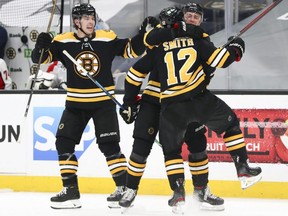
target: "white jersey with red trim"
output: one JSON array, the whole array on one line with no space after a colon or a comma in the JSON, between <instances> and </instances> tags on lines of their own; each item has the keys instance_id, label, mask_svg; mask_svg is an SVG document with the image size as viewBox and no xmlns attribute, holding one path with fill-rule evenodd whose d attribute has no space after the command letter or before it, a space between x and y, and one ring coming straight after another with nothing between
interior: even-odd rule
<instances>
[{"instance_id":1,"label":"white jersey with red trim","mask_svg":"<svg viewBox=\"0 0 288 216\"><path fill-rule=\"evenodd\" d=\"M10 76L10 74L5 61L4 60L0 58L0 89L4 89L8 90L12 89L12 80Z\"/></svg>"},{"instance_id":2,"label":"white jersey with red trim","mask_svg":"<svg viewBox=\"0 0 288 216\"><path fill-rule=\"evenodd\" d=\"M31 90L34 80L35 82L33 90L46 89L50 89L48 90L57 89L62 89L66 90L67 88L66 82L67 80L67 71L64 65L59 61L55 61L48 67L47 72L45 71L39 70L38 74L37 75L37 79L35 79L35 74L29 76L26 88Z\"/></svg>"}]
</instances>

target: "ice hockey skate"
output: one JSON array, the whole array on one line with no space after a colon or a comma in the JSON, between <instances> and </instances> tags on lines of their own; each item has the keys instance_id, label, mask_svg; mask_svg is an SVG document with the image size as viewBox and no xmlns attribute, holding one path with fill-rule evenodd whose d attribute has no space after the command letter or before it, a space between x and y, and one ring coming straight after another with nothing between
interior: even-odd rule
<instances>
[{"instance_id":1,"label":"ice hockey skate","mask_svg":"<svg viewBox=\"0 0 288 216\"><path fill-rule=\"evenodd\" d=\"M252 186L261 180L262 176L261 175L262 169L259 167L252 168L248 166L248 161L244 162L238 162L238 158L235 159L233 158L236 167L238 178L241 183L241 188L244 190Z\"/></svg>"},{"instance_id":2,"label":"ice hockey skate","mask_svg":"<svg viewBox=\"0 0 288 216\"><path fill-rule=\"evenodd\" d=\"M194 188L193 197L193 198L199 202L200 202L200 209L202 210L221 211L225 209L224 205L224 201L223 199L212 194L208 186L207 186L200 189Z\"/></svg>"},{"instance_id":3,"label":"ice hockey skate","mask_svg":"<svg viewBox=\"0 0 288 216\"><path fill-rule=\"evenodd\" d=\"M63 187L62 191L60 192L50 199L51 203L51 208L56 209L68 209L81 208L80 195L79 190L77 185L71 185L67 187Z\"/></svg>"},{"instance_id":4,"label":"ice hockey skate","mask_svg":"<svg viewBox=\"0 0 288 216\"><path fill-rule=\"evenodd\" d=\"M174 190L173 194L171 199L168 200L168 205L172 207L172 212L175 214L184 214L182 207L185 203L185 195L184 180L182 179L178 179L176 182L177 186Z\"/></svg>"},{"instance_id":5,"label":"ice hockey skate","mask_svg":"<svg viewBox=\"0 0 288 216\"><path fill-rule=\"evenodd\" d=\"M119 203L119 202L123 195L125 190L125 186L117 186L114 192L108 197L107 196L108 207L111 208L120 208Z\"/></svg>"},{"instance_id":6,"label":"ice hockey skate","mask_svg":"<svg viewBox=\"0 0 288 216\"><path fill-rule=\"evenodd\" d=\"M121 212L122 214L126 212L128 208L133 207L133 203L137 194L137 190L129 188L126 188L126 189L123 196L122 197L119 202L119 204L121 207Z\"/></svg>"}]
</instances>

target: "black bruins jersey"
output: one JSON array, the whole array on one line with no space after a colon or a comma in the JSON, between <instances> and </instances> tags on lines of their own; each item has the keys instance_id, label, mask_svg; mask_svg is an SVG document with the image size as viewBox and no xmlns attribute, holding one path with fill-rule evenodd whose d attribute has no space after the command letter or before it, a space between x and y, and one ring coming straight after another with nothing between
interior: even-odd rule
<instances>
[{"instance_id":1,"label":"black bruins jersey","mask_svg":"<svg viewBox=\"0 0 288 216\"><path fill-rule=\"evenodd\" d=\"M115 56L122 56L125 58L134 58L139 56L145 51L145 47L143 43L143 36L137 35L131 39L118 39L116 34L112 31L96 30L91 37L80 38L73 32L69 32L57 35L53 40L50 49L45 55L42 62L46 63L58 60L62 62L67 69L67 89L66 106L71 107L87 109L91 109L100 105L101 106L113 103L110 97L105 94L102 89L97 87L84 73L84 72L63 54L63 50L66 50L87 72L112 95L114 96L115 92L115 86L112 75L111 68L112 62ZM38 62L40 52L35 48L32 55L33 62Z\"/></svg>"},{"instance_id":2,"label":"black bruins jersey","mask_svg":"<svg viewBox=\"0 0 288 216\"><path fill-rule=\"evenodd\" d=\"M141 72L137 71L138 68L136 63L134 66L130 68L126 76L125 83L125 94L123 100L125 104L133 104L136 96L137 96L140 91L143 81L149 73L149 75L148 82L142 94L142 100L151 103L158 105L159 104L160 106L160 84L159 80L158 75L157 73L150 73L150 71L149 70L145 71L141 69Z\"/></svg>"},{"instance_id":3,"label":"black bruins jersey","mask_svg":"<svg viewBox=\"0 0 288 216\"><path fill-rule=\"evenodd\" d=\"M125 89L127 89L126 93L124 97L124 103L128 104L132 102L134 97L139 93L142 83L144 79L148 73L148 71L143 72L139 72L132 67L128 72L126 78L125 85ZM158 26L145 34L144 39L144 44L151 49L155 46L157 46L162 43L168 41L172 41L174 37L170 29L161 27L163 26L158 25ZM160 103L160 82L157 73L150 73L147 85L143 92L142 96L142 100L148 101L149 103L158 104ZM215 69L209 66L204 62L202 62L203 69L205 74L206 82L206 86L209 84L210 80L213 76ZM209 35L205 33L203 35L203 39L210 41ZM137 67L137 65L134 66Z\"/></svg>"},{"instance_id":4,"label":"black bruins jersey","mask_svg":"<svg viewBox=\"0 0 288 216\"><path fill-rule=\"evenodd\" d=\"M186 100L196 95L200 92L206 89L207 82L206 75L201 64L204 60L211 67L225 68L235 61L236 57L235 51L231 48L216 48L213 43L205 39L195 40L186 37L184 38L177 38L172 41L165 42L154 48L150 51L137 62L134 65L129 72L126 79L125 90L127 94L127 98L132 98L132 96L129 97L131 86L139 86L139 80L151 70L151 74L156 73L159 78L161 91L160 95L161 103L167 103L169 102ZM132 76L128 76L130 72Z\"/></svg>"}]
</instances>

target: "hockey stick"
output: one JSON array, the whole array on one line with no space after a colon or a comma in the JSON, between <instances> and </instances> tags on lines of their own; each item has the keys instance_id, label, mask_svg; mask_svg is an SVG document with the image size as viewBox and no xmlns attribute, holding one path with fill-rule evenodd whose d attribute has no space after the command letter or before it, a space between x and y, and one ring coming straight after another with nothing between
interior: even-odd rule
<instances>
[{"instance_id":1,"label":"hockey stick","mask_svg":"<svg viewBox=\"0 0 288 216\"><path fill-rule=\"evenodd\" d=\"M229 44L235 39L239 37L243 34L249 29L262 18L267 14L281 2L283 1L281 0L277 0L272 3L256 17L251 21L242 29L241 29L239 33L234 36L233 37L233 38L227 41L222 47L226 47ZM269 124L265 123L267 124L264 123L264 126L267 126L271 128L278 127L282 128L281 127L286 128L288 127L287 124L283 123ZM245 127L259 127L263 126L263 124L259 124L253 123L253 124L249 122L248 124L246 123L242 123L242 126ZM154 142L161 147L163 146L161 144L156 138ZM278 125L280 124L280 126Z\"/></svg>"},{"instance_id":2,"label":"hockey stick","mask_svg":"<svg viewBox=\"0 0 288 216\"><path fill-rule=\"evenodd\" d=\"M32 86L31 87L29 96L25 111L24 116L24 118L22 126L24 126L21 128L25 128L24 127L28 114L31 102L33 93L34 93L34 88L40 67L44 52L44 49L42 49L41 52L40 57L38 62L36 71L35 75L34 82L32 82ZM53 18L54 15L57 2L57 0L53 0L53 5L50 17L47 28L46 32L49 33ZM17 140L18 143L20 143L23 132L22 134L21 131L24 130L20 128L20 132L19 136Z\"/></svg>"},{"instance_id":3,"label":"hockey stick","mask_svg":"<svg viewBox=\"0 0 288 216\"><path fill-rule=\"evenodd\" d=\"M85 72L86 76L94 83L105 92L107 96L109 96L116 105L118 105L121 109L126 110L121 104L119 101L117 101L115 97L111 94L98 82L89 74L90 73L86 71L75 59L65 50L63 50L63 53L78 67L84 72Z\"/></svg>"},{"instance_id":4,"label":"hockey stick","mask_svg":"<svg viewBox=\"0 0 288 216\"><path fill-rule=\"evenodd\" d=\"M126 110L120 103L120 102L117 101L115 97L108 92L105 88L90 75L76 60L65 50L63 50L63 53L78 67L84 72L85 72L86 76L94 83L100 88L108 95L106 96L109 96L115 104L119 106L121 109ZM158 140L156 138L155 141L161 148L162 146Z\"/></svg>"},{"instance_id":5,"label":"hockey stick","mask_svg":"<svg viewBox=\"0 0 288 216\"><path fill-rule=\"evenodd\" d=\"M235 39L239 37L243 34L249 29L262 18L267 14L281 2L283 1L281 0L277 0L272 3L264 10L257 16L251 21L242 29L241 29L239 33L238 33L225 43L222 47L226 47L227 46Z\"/></svg>"},{"instance_id":6,"label":"hockey stick","mask_svg":"<svg viewBox=\"0 0 288 216\"><path fill-rule=\"evenodd\" d=\"M257 16L251 21L242 29L241 29L239 33L238 33L226 42L222 47L226 47L227 46L235 39L239 37L243 34L249 29L262 18L267 14L281 2L283 1L281 0L276 0L272 3L264 10ZM186 87L187 85L188 82L189 84L193 76L191 75L190 79L187 82L182 89Z\"/></svg>"}]
</instances>

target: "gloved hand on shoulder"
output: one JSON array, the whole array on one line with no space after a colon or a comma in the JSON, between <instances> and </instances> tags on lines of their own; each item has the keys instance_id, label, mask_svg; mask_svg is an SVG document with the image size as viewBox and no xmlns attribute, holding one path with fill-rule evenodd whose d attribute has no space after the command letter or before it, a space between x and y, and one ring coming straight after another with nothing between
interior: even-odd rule
<instances>
[{"instance_id":1,"label":"gloved hand on shoulder","mask_svg":"<svg viewBox=\"0 0 288 216\"><path fill-rule=\"evenodd\" d=\"M137 96L132 104L128 104L130 105L124 103L123 106L125 109L124 111L121 107L119 111L121 116L126 123L129 124L133 123L135 120L138 114L140 106L141 97L139 96Z\"/></svg>"},{"instance_id":2,"label":"gloved hand on shoulder","mask_svg":"<svg viewBox=\"0 0 288 216\"><path fill-rule=\"evenodd\" d=\"M202 39L205 32L200 26L193 25L191 24L187 24L183 21L178 21L180 22L176 22L173 26L173 29L176 37L190 37L194 39Z\"/></svg>"}]
</instances>

